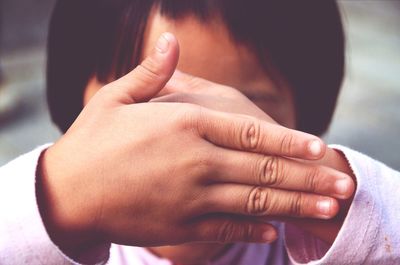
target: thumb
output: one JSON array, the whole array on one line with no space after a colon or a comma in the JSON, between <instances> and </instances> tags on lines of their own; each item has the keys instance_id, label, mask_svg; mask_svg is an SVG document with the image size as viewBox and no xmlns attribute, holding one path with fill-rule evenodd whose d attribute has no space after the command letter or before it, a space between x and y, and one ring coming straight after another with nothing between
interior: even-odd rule
<instances>
[{"instance_id":1,"label":"thumb","mask_svg":"<svg viewBox=\"0 0 400 265\"><path fill-rule=\"evenodd\" d=\"M119 89L121 93L115 93L120 96L120 101L128 104L148 101L157 94L164 87L175 71L179 57L179 45L177 40L173 34L169 33L163 33L159 38L154 48L149 56L138 66L132 71L126 75L108 85L114 89Z\"/></svg>"}]
</instances>

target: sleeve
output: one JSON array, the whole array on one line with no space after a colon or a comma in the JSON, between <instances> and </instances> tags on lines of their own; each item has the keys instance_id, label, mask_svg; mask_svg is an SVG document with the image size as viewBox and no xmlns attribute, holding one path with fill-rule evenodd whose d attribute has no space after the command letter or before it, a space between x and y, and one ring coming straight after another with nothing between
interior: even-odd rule
<instances>
[{"instance_id":1,"label":"sleeve","mask_svg":"<svg viewBox=\"0 0 400 265\"><path fill-rule=\"evenodd\" d=\"M291 260L295 264L400 264L400 173L362 154L342 146L334 145L330 147L342 152L346 158L357 179L357 189L351 206L337 237L331 246L323 243L313 236L294 227L287 225L285 233L286 247Z\"/></svg>"},{"instance_id":2,"label":"sleeve","mask_svg":"<svg viewBox=\"0 0 400 265\"><path fill-rule=\"evenodd\" d=\"M0 168L0 264L12 264L79 264L63 254L63 253L51 240L42 221L37 204L35 187L36 173L39 158L42 152L50 146L44 145L31 152L20 157ZM103 264L108 260L110 246L100 246L99 249L91 250L78 260L88 264Z\"/></svg>"}]
</instances>

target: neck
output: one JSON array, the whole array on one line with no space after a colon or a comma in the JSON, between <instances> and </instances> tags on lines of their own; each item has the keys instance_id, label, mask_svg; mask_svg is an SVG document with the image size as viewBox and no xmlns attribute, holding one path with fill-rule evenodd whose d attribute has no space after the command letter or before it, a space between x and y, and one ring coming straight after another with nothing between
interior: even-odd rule
<instances>
[{"instance_id":1,"label":"neck","mask_svg":"<svg viewBox=\"0 0 400 265\"><path fill-rule=\"evenodd\" d=\"M184 265L203 265L212 260L217 258L222 255L228 249L230 245L213 243L192 243L188 244L180 245L176 246L156 247L148 248L152 253L160 257L166 258L173 262L177 264Z\"/></svg>"}]
</instances>

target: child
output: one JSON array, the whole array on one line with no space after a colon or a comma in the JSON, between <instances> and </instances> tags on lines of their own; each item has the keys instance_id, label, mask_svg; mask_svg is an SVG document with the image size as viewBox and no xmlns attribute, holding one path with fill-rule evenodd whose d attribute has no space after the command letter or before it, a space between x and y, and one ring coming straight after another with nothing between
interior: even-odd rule
<instances>
[{"instance_id":1,"label":"child","mask_svg":"<svg viewBox=\"0 0 400 265\"><path fill-rule=\"evenodd\" d=\"M126 74L144 59L160 34L166 31L172 32L180 41L181 53L178 69L196 76L237 88L280 124L321 136L329 125L343 77L344 67L344 37L338 8L333 1L298 1L289 3L284 1L206 0L151 0L147 1L131 0L60 0L56 6L50 28L48 62L48 100L53 121L65 132L92 96L104 85ZM273 245L251 244L220 245L216 244L192 244L181 246L144 249L113 245L109 263L114 264L252 264L289 264L287 252L281 238ZM300 263L322 258L331 246L288 226L286 230L287 247L292 259ZM351 259L330 253L322 262L337 263L359 261L359 257ZM353 252L367 250L366 246L355 246ZM398 259L398 254L391 252L391 260ZM366 240L370 234L365 233ZM337 243L339 249L344 247ZM349 230L354 232L354 226Z\"/></svg>"}]
</instances>

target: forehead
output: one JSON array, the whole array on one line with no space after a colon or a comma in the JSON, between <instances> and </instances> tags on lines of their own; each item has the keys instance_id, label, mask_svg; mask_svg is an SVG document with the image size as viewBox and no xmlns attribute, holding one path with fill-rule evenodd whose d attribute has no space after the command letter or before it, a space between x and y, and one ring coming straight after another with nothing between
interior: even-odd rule
<instances>
[{"instance_id":1,"label":"forehead","mask_svg":"<svg viewBox=\"0 0 400 265\"><path fill-rule=\"evenodd\" d=\"M188 16L175 20L164 17L155 11L150 15L145 32L143 43L142 58L145 58L151 51L157 39L162 33L167 31L173 33L179 41L180 45L180 59L178 65L179 70L219 83L231 86L240 89L246 85L246 91L260 87L270 87L272 90L274 87L256 55L251 49L244 45L236 42L232 39L224 24L220 21L218 17L203 22L194 16Z\"/></svg>"}]
</instances>

